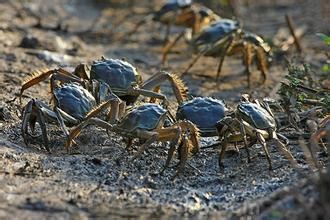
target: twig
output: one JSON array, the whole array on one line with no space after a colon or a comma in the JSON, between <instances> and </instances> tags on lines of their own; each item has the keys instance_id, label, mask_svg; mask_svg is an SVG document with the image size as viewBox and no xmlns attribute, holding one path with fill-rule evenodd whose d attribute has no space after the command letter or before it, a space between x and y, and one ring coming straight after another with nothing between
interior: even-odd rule
<instances>
[{"instance_id":1,"label":"twig","mask_svg":"<svg viewBox=\"0 0 330 220\"><path fill-rule=\"evenodd\" d=\"M286 13L285 17L287 24L292 35L294 39L294 42L299 53L303 52L302 51L302 48L299 40L295 33L295 31L293 26L291 17L287 14Z\"/></svg>"}]
</instances>

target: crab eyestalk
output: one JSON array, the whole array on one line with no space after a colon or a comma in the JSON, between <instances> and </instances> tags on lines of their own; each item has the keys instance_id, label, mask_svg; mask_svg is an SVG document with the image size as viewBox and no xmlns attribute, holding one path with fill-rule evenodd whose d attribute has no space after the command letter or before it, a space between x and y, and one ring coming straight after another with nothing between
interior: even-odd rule
<instances>
[{"instance_id":1,"label":"crab eyestalk","mask_svg":"<svg viewBox=\"0 0 330 220\"><path fill-rule=\"evenodd\" d=\"M88 65L83 63L78 65L77 65L73 73L75 75L83 79L89 80L90 78L90 69Z\"/></svg>"}]
</instances>

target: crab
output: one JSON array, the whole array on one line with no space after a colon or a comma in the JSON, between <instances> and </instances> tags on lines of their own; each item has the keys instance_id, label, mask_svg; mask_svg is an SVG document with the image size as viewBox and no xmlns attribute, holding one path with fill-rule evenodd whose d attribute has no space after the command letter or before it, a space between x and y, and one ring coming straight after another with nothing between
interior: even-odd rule
<instances>
[{"instance_id":1,"label":"crab","mask_svg":"<svg viewBox=\"0 0 330 220\"><path fill-rule=\"evenodd\" d=\"M179 120L183 120L185 119L190 121L196 125L200 131L201 137L209 137L218 135L216 127L216 123L221 119L225 117L229 111L225 104L223 100L216 99L209 97L196 97L192 99L184 102L179 105L177 110L176 117Z\"/></svg>"},{"instance_id":2,"label":"crab","mask_svg":"<svg viewBox=\"0 0 330 220\"><path fill-rule=\"evenodd\" d=\"M101 60L95 61L93 63L90 70L90 78L107 83L110 87L113 92L120 98L125 101L127 105L134 103L137 99L139 95L166 100L165 96L157 92L154 92L159 90L159 86L163 81L168 80L170 83L173 90L175 96L178 102L182 102L186 98L187 94L187 90L182 80L175 75L164 71L161 71L150 77L147 81L143 82L140 74L134 66L127 62L122 60L116 59L108 59L102 58ZM153 88L155 91L151 91Z\"/></svg>"},{"instance_id":3,"label":"crab","mask_svg":"<svg viewBox=\"0 0 330 220\"><path fill-rule=\"evenodd\" d=\"M216 99L209 97L197 97L184 102L179 105L176 115L176 118L180 120L186 119L194 123L198 128L202 137L210 137L219 136L217 128L217 123L228 115L232 114L231 108L229 110L223 100ZM204 146L203 149L212 147L219 146L220 142L217 142L208 146ZM235 142L235 149L238 153L240 151ZM247 154L249 154L248 150L246 147Z\"/></svg>"},{"instance_id":4,"label":"crab","mask_svg":"<svg viewBox=\"0 0 330 220\"><path fill-rule=\"evenodd\" d=\"M103 121L97 118L92 118L85 120L73 129L71 130L68 141L68 146L72 146L72 140L78 136L82 129L89 125L94 124L98 125L106 129L114 132L128 139L128 148L132 142L132 139L137 138L145 142L140 147L137 153L133 156L132 160L138 158L145 150L148 147L155 141L162 141L160 142L170 141L170 147L165 165L162 172L168 167L175 151L176 146L179 145L179 152L180 160L178 169L176 173L173 177L174 178L182 172L186 163L189 153L197 153L199 150L199 144L198 140L199 136L198 128L194 124L189 121L185 120L175 122L168 127L164 127L164 124L167 118L171 118L167 109L160 105L155 103L145 103L134 108L125 115L115 124L111 124Z\"/></svg>"},{"instance_id":5,"label":"crab","mask_svg":"<svg viewBox=\"0 0 330 220\"><path fill-rule=\"evenodd\" d=\"M103 100L104 97L97 99L86 89L76 82L72 82L70 83L66 83L53 89L52 92L54 103L53 108L43 102L36 99L31 99L23 109L22 125L21 130L23 139L25 144L28 145L28 136L32 136L29 132L29 127L32 132L34 132L36 122L38 122L42 132L42 137L45 149L50 153L49 143L47 135L46 123L51 122L59 124L66 137L69 137L69 131L67 127L71 127L78 124L83 121L95 116L100 112L110 106L115 106L118 102L120 107L120 99L109 91L105 101L98 104L98 100ZM111 121L115 120L119 110L123 111L123 108L116 108L108 113L108 117ZM103 88L108 86L104 85L98 88Z\"/></svg>"},{"instance_id":6,"label":"crab","mask_svg":"<svg viewBox=\"0 0 330 220\"><path fill-rule=\"evenodd\" d=\"M269 166L269 170L273 169L272 163L267 146L266 140L273 140L280 152L295 166L298 164L286 146L288 145L288 139L284 136L276 132L276 124L274 116L266 102L260 102L257 100L253 103L243 98L243 101L238 104L237 109L232 116L226 116L216 124L220 139L222 139L222 147L219 156L219 167L224 167L222 162L228 143L234 142L243 141L246 149L257 141L261 144L266 155ZM248 162L251 161L249 152L247 149ZM279 138L283 139L285 143L281 142ZM249 144L247 140L249 136L250 142Z\"/></svg>"},{"instance_id":7,"label":"crab","mask_svg":"<svg viewBox=\"0 0 330 220\"><path fill-rule=\"evenodd\" d=\"M153 21L161 23L166 25L166 32L164 40L166 42L168 42L170 31L170 27L173 25L187 28L191 29L193 33L197 32L204 26L219 18L220 17L210 9L202 5L193 3L190 1L175 0L173 1L167 1L159 10L152 13L141 20L129 34L130 35L136 32L140 26L149 21Z\"/></svg>"},{"instance_id":8,"label":"crab","mask_svg":"<svg viewBox=\"0 0 330 220\"><path fill-rule=\"evenodd\" d=\"M194 65L201 56L219 57L219 63L216 76L216 80L218 81L225 56L239 53L243 53L243 61L248 78L248 85L251 86L251 82L250 75L251 75L250 66L255 58L257 66L261 73L263 78L263 84L266 79L266 74L271 55L270 47L262 38L255 34L243 31L240 26L238 21L229 19L218 19L218 20L205 27L199 32L193 36L189 43L193 53L197 54L184 71L183 73L187 73L190 68Z\"/></svg>"},{"instance_id":9,"label":"crab","mask_svg":"<svg viewBox=\"0 0 330 220\"><path fill-rule=\"evenodd\" d=\"M183 82L176 76L165 71L161 71L150 77L147 81L143 82L141 76L133 65L125 61L117 59L107 59L103 57L101 59L93 62L90 69L86 64L79 64L72 73L69 72L61 68L57 69L46 69L38 72L23 84L20 95L28 88L43 80L44 80L51 76L51 86L54 85L54 80L58 80L61 82L78 82L85 85L92 84L93 80L105 83L110 87L111 91L128 105L130 105L134 103L140 95L148 96L148 97L160 99L166 102L166 96L157 92L159 90L159 86L163 81L168 80L170 83L177 99L180 102L185 99L187 91ZM154 89L157 91L150 91Z\"/></svg>"}]
</instances>

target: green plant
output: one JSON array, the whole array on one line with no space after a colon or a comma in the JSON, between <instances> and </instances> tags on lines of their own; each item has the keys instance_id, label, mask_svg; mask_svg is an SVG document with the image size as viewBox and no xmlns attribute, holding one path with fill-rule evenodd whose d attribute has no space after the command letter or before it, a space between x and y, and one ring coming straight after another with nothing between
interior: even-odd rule
<instances>
[{"instance_id":1,"label":"green plant","mask_svg":"<svg viewBox=\"0 0 330 220\"><path fill-rule=\"evenodd\" d=\"M322 66L321 69L322 72L328 75L329 72L330 74L330 54L328 53L326 53L326 54L328 58L327 63ZM322 33L316 33L316 34L326 45L330 45L330 36L327 35Z\"/></svg>"},{"instance_id":2,"label":"green plant","mask_svg":"<svg viewBox=\"0 0 330 220\"><path fill-rule=\"evenodd\" d=\"M330 92L327 90L320 89L320 85L319 81L313 79L314 72L311 70L309 65L305 64L302 67L291 63L288 67L288 73L285 77L285 81L281 82L281 86L278 93L281 97L281 104L286 107L287 110L294 109L300 110L304 110L304 108L308 108L313 105L321 106L325 112L330 112Z\"/></svg>"},{"instance_id":3,"label":"green plant","mask_svg":"<svg viewBox=\"0 0 330 220\"><path fill-rule=\"evenodd\" d=\"M325 44L330 45L330 36L325 35L327 34L320 33L316 33L316 34Z\"/></svg>"}]
</instances>

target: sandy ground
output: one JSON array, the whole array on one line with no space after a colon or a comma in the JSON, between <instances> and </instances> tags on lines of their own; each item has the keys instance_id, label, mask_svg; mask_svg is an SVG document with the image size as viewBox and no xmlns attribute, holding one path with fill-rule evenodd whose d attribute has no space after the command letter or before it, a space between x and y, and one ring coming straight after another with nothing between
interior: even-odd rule
<instances>
[{"instance_id":1,"label":"sandy ground","mask_svg":"<svg viewBox=\"0 0 330 220\"><path fill-rule=\"evenodd\" d=\"M17 98L21 83L35 70L45 67L54 68L59 66L71 68L82 62L89 63L102 56L126 59L138 67L145 79L162 68L172 72L180 72L187 66L191 58L183 42L175 50L180 53L170 54L168 64L164 67L159 67L162 34L163 28L157 24L147 24L125 42L112 40L110 32L115 24L122 24L114 31L122 33L132 28L136 22L142 18L144 13L157 6L141 1L126 9L124 4L104 5L85 0L81 1L67 0L45 1L31 0L19 5L19 1L0 1L0 164L0 218L6 219L10 218L31 219L39 218L62 219L106 218L110 216L118 218L177 218L188 217L217 219L221 217L252 216L269 217L275 213L265 211L265 200L269 199L267 208L282 206L275 202L286 198L286 202L279 203L288 206L287 210L302 211L300 201L287 199L291 188L301 187L301 196L309 202L308 198L317 196L315 186L307 181L308 177L314 173L312 168L308 166L296 140L291 140L289 147L300 166L294 170L270 143L271 155L276 169L269 172L266 158L257 145L252 147L253 160L250 164L246 162L245 151L240 154L228 153L225 159L226 168L220 172L217 163L217 149L202 150L198 155L190 159L189 163L197 169L187 166L184 173L174 181L169 180L175 171L174 167L167 169L163 175L158 175L166 159L167 147L163 144L153 144L140 159L130 162L133 152L127 152L121 138L113 134L108 135L101 129L91 126L77 139L78 145L70 155L64 149L64 138L59 128L55 126L48 126L52 154L48 154L39 144L41 140L36 138L27 148L24 144L20 132L22 108L32 97L47 101L49 97L48 81L43 82L25 92L21 106ZM283 14L290 13L297 27L307 27L306 34L302 40L304 56L297 56L293 48L287 55L279 57L270 68L266 84L262 86L258 85L258 71L254 72L253 89L248 89L241 61L238 57L226 58L222 72L220 85L213 82L218 62L212 58L202 58L183 78L192 96L210 96L224 99L231 105L238 101L242 92L249 92L257 98L268 96L277 98L276 92L285 73L285 59L304 60L318 69L326 59L322 51L326 50L313 33L329 31L325 19L329 18L330 11L308 1L280 1L276 4L269 0L262 3L239 4L235 11L237 16L248 30L261 34L267 39L272 39L279 30L287 30ZM20 46L23 38L28 36L38 39L39 44L33 44L33 48L24 48ZM201 146L214 143L217 138L202 138ZM54 29L59 21L68 31ZM41 16L41 27L35 27L37 20L35 15ZM162 90L170 96L169 87L166 83ZM301 14L315 15L313 20ZM93 33L83 32L93 26ZM93 20L102 16L94 26ZM172 35L180 30L174 27ZM177 107L173 103L172 110Z\"/></svg>"}]
</instances>

